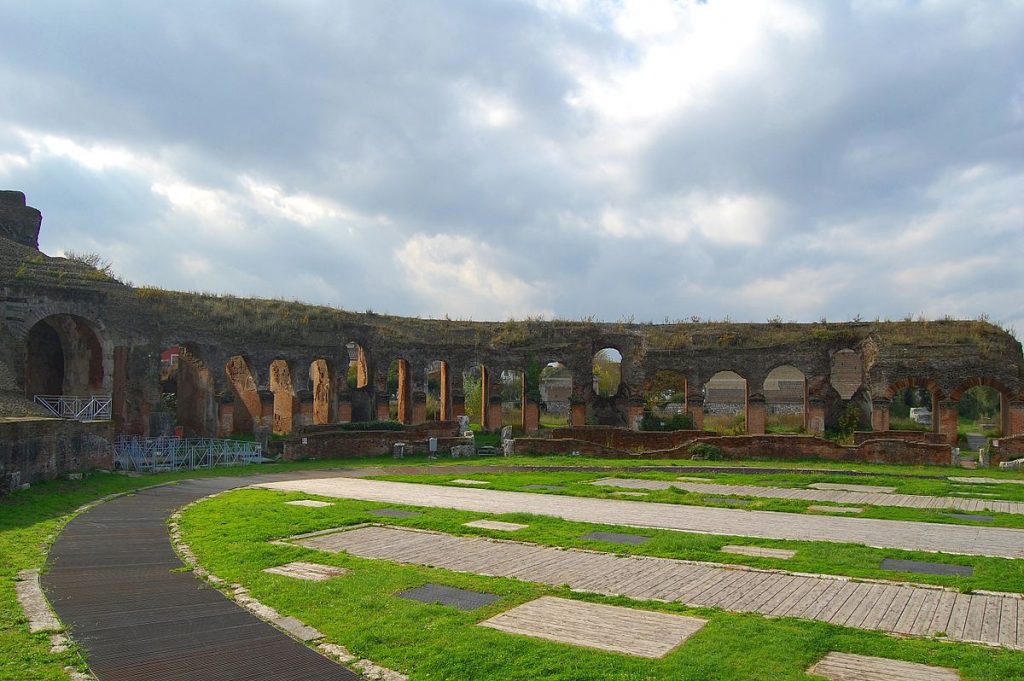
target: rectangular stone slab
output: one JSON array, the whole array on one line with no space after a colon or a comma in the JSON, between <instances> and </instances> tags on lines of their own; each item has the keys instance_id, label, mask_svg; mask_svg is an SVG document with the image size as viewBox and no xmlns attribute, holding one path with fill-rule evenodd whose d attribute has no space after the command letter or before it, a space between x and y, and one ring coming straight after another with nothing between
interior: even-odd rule
<instances>
[{"instance_id":1,"label":"rectangular stone slab","mask_svg":"<svg viewBox=\"0 0 1024 681\"><path fill-rule=\"evenodd\" d=\"M492 484L488 481L485 481L469 479L454 479L449 481L449 482L453 484L468 485L487 485Z\"/></svg>"},{"instance_id":2,"label":"rectangular stone slab","mask_svg":"<svg viewBox=\"0 0 1024 681\"><path fill-rule=\"evenodd\" d=\"M529 602L480 623L480 625L513 634L523 635L563 643L648 658L662 658L703 627L707 620L696 618L546 596Z\"/></svg>"},{"instance_id":3,"label":"rectangular stone slab","mask_svg":"<svg viewBox=\"0 0 1024 681\"><path fill-rule=\"evenodd\" d=\"M398 593L398 597L430 604L438 604L450 606L466 611L473 610L490 604L500 599L499 595L461 589L435 584L426 584L426 585Z\"/></svg>"},{"instance_id":4,"label":"rectangular stone slab","mask_svg":"<svg viewBox=\"0 0 1024 681\"><path fill-rule=\"evenodd\" d=\"M630 534L610 532L593 532L580 536L585 539L615 543L636 545L644 543L650 540L650 537Z\"/></svg>"},{"instance_id":5,"label":"rectangular stone slab","mask_svg":"<svg viewBox=\"0 0 1024 681\"><path fill-rule=\"evenodd\" d=\"M812 489L842 491L873 493L895 493L896 487L866 485L830 483L814 483L807 486Z\"/></svg>"},{"instance_id":6,"label":"rectangular stone slab","mask_svg":"<svg viewBox=\"0 0 1024 681\"><path fill-rule=\"evenodd\" d=\"M555 485L535 484L530 484L522 487L522 489L531 490L561 490L566 489L562 486Z\"/></svg>"},{"instance_id":7,"label":"rectangular stone slab","mask_svg":"<svg viewBox=\"0 0 1024 681\"><path fill-rule=\"evenodd\" d=\"M863 512L863 508L853 507L830 506L812 505L808 506L808 510L817 512L840 513L859 513Z\"/></svg>"},{"instance_id":8,"label":"rectangular stone slab","mask_svg":"<svg viewBox=\"0 0 1024 681\"><path fill-rule=\"evenodd\" d=\"M886 570L908 572L915 572L921 574L973 576L973 567L967 566L908 560L892 559L886 558L881 563L879 568Z\"/></svg>"},{"instance_id":9,"label":"rectangular stone slab","mask_svg":"<svg viewBox=\"0 0 1024 681\"><path fill-rule=\"evenodd\" d=\"M796 551L792 550L739 545L725 545L720 550L727 553L757 557L763 557L779 559L789 559L796 555Z\"/></svg>"},{"instance_id":10,"label":"rectangular stone slab","mask_svg":"<svg viewBox=\"0 0 1024 681\"><path fill-rule=\"evenodd\" d=\"M302 500L296 500L284 502L289 505L316 508L331 506L331 502L327 502L306 499Z\"/></svg>"},{"instance_id":11,"label":"rectangular stone slab","mask_svg":"<svg viewBox=\"0 0 1024 681\"><path fill-rule=\"evenodd\" d=\"M889 659L834 652L830 652L821 660L808 670L808 674L821 676L833 681L958 681L960 676L957 670Z\"/></svg>"},{"instance_id":12,"label":"rectangular stone slab","mask_svg":"<svg viewBox=\"0 0 1024 681\"><path fill-rule=\"evenodd\" d=\"M347 574L349 570L338 567L320 564L297 561L283 565L267 568L262 572L299 579L311 581L325 581L331 578Z\"/></svg>"},{"instance_id":13,"label":"rectangular stone slab","mask_svg":"<svg viewBox=\"0 0 1024 681\"><path fill-rule=\"evenodd\" d=\"M371 510L369 514L380 517L405 518L417 517L423 514L418 512L396 509L391 509L388 508L384 509L379 509Z\"/></svg>"},{"instance_id":14,"label":"rectangular stone slab","mask_svg":"<svg viewBox=\"0 0 1024 681\"><path fill-rule=\"evenodd\" d=\"M515 531L527 528L529 525L490 520L478 520L468 522L463 524L464 526L476 528L504 531Z\"/></svg>"},{"instance_id":15,"label":"rectangular stone slab","mask_svg":"<svg viewBox=\"0 0 1024 681\"><path fill-rule=\"evenodd\" d=\"M961 520L980 522L993 522L994 520L993 516L972 514L954 513L945 513L949 517Z\"/></svg>"}]
</instances>

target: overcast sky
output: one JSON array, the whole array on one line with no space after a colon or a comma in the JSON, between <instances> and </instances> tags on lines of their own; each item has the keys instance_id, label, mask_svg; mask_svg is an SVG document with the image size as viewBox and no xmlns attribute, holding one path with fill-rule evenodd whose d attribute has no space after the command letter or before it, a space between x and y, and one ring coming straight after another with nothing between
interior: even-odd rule
<instances>
[{"instance_id":1,"label":"overcast sky","mask_svg":"<svg viewBox=\"0 0 1024 681\"><path fill-rule=\"evenodd\" d=\"M1024 333L1024 1L970 1L530 0L199 2L0 0L0 188L21 189L44 216L41 244L44 252L93 251L104 254L122 276L138 285L298 299L361 311L477 319L544 317L654 320L728 317L737 321L989 316Z\"/></svg>"}]
</instances>

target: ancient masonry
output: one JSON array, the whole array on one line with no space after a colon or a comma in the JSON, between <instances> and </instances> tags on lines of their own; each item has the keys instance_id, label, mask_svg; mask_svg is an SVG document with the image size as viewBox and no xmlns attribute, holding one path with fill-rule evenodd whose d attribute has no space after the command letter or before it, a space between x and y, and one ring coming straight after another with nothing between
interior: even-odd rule
<instances>
[{"instance_id":1,"label":"ancient masonry","mask_svg":"<svg viewBox=\"0 0 1024 681\"><path fill-rule=\"evenodd\" d=\"M146 434L160 429L160 413L175 410L177 423L188 434L208 436L249 431L261 424L286 435L299 426L387 418L390 403L396 400L399 420L410 425L426 421L429 386L438 386L437 419L452 420L466 409L462 377L467 370L481 376L482 425L493 430L501 425L501 373L513 370L535 376L536 368L559 362L571 377L570 425L582 425L589 419L610 425L635 426L648 394L669 392L685 395L683 407L701 428L709 380L722 371L736 373L726 392L739 400L748 434L763 434L773 387L799 395L801 377L806 432L819 433L852 412L864 430L889 431L889 404L896 393L913 386L931 395L936 433L955 443L957 404L967 389L981 384L999 391L1003 435L1024 434L1024 365L1020 343L996 326L976 321L733 324L725 323L636 324L529 320L491 323L402 318L279 301L235 298L125 286L105 271L81 262L46 256L37 250L41 217L20 192L0 192L0 410L9 415L36 395L112 394L115 433ZM602 396L595 390L593 355L608 347L622 354L621 382L615 394ZM540 390L528 378L522 392L522 427L537 430ZM389 387L389 370L396 366L397 387ZM785 381L772 371L784 367ZM173 404L161 395L174 392Z\"/></svg>"}]
</instances>

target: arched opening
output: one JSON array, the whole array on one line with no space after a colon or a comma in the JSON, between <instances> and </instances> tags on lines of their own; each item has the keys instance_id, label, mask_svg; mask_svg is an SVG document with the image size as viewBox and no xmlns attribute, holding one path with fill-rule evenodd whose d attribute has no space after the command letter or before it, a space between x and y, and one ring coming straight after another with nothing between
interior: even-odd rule
<instances>
[{"instance_id":1,"label":"arched opening","mask_svg":"<svg viewBox=\"0 0 1024 681\"><path fill-rule=\"evenodd\" d=\"M726 435L742 434L746 432L747 380L733 371L719 371L704 385L704 428Z\"/></svg>"},{"instance_id":2,"label":"arched opening","mask_svg":"<svg viewBox=\"0 0 1024 681\"><path fill-rule=\"evenodd\" d=\"M237 355L230 358L225 367L225 372L234 397L232 408L232 416L233 424L231 428L231 433L245 434L253 432L255 425L261 422L262 414L262 402L258 391L258 387L248 362L244 357Z\"/></svg>"},{"instance_id":3,"label":"arched opening","mask_svg":"<svg viewBox=\"0 0 1024 681\"><path fill-rule=\"evenodd\" d=\"M957 411L958 433L968 440L968 446L978 443L978 438L982 436L986 438L1015 435L1011 426L1010 407L1010 400L1013 394L1004 384L993 379L981 377L968 379L950 393L950 399L957 402ZM973 438L966 437L973 434Z\"/></svg>"},{"instance_id":4,"label":"arched opening","mask_svg":"<svg viewBox=\"0 0 1024 681\"><path fill-rule=\"evenodd\" d=\"M274 434L289 435L293 432L298 403L295 392L290 364L285 360L279 359L273 361L270 366L270 387L274 401L272 429Z\"/></svg>"},{"instance_id":5,"label":"arched opening","mask_svg":"<svg viewBox=\"0 0 1024 681\"><path fill-rule=\"evenodd\" d=\"M412 404L411 383L408 362L404 359L396 359L390 363L387 375L387 393L389 397L389 418L404 424L412 423Z\"/></svg>"},{"instance_id":6,"label":"arched opening","mask_svg":"<svg viewBox=\"0 0 1024 681\"><path fill-rule=\"evenodd\" d=\"M501 426L511 426L517 429L525 430L524 422L525 388L524 372L520 370L503 370L500 375L501 385Z\"/></svg>"},{"instance_id":7,"label":"arched opening","mask_svg":"<svg viewBox=\"0 0 1024 681\"><path fill-rule=\"evenodd\" d=\"M425 418L429 421L450 420L454 418L452 414L452 401L451 380L448 363L439 359L428 363L425 372L426 397Z\"/></svg>"},{"instance_id":8,"label":"arched opening","mask_svg":"<svg viewBox=\"0 0 1024 681\"><path fill-rule=\"evenodd\" d=\"M571 400L573 392L573 383L571 371L562 363L555 361L547 363L542 369L539 377L540 412L539 419L541 427L563 427L570 424L571 410Z\"/></svg>"},{"instance_id":9,"label":"arched opening","mask_svg":"<svg viewBox=\"0 0 1024 681\"><path fill-rule=\"evenodd\" d=\"M176 375L175 409L177 425L183 435L187 437L210 437L217 435L217 412L215 406L215 391L212 373L197 353L184 343L177 346L178 353Z\"/></svg>"},{"instance_id":10,"label":"arched opening","mask_svg":"<svg viewBox=\"0 0 1024 681\"><path fill-rule=\"evenodd\" d=\"M806 431L806 377L802 371L793 366L783 365L773 369L765 379L763 386L766 408L766 433L801 433Z\"/></svg>"},{"instance_id":11,"label":"arched opening","mask_svg":"<svg viewBox=\"0 0 1024 681\"><path fill-rule=\"evenodd\" d=\"M61 314L46 317L32 326L26 338L26 394L31 399L37 395L68 396L87 396L105 391L110 382L106 368L103 347L95 330L84 320L76 316Z\"/></svg>"},{"instance_id":12,"label":"arched opening","mask_svg":"<svg viewBox=\"0 0 1024 681\"><path fill-rule=\"evenodd\" d=\"M615 396L618 392L621 382L621 372L622 354L615 348L607 347L596 352L593 357L593 391L596 396L605 398Z\"/></svg>"},{"instance_id":13,"label":"arched opening","mask_svg":"<svg viewBox=\"0 0 1024 681\"><path fill-rule=\"evenodd\" d=\"M931 432L936 430L938 425L937 412L938 389L931 381L923 379L907 378L896 382L887 391L890 401L889 409L888 430L905 431Z\"/></svg>"},{"instance_id":14,"label":"arched opening","mask_svg":"<svg viewBox=\"0 0 1024 681\"><path fill-rule=\"evenodd\" d=\"M641 430L670 430L689 429L693 427L692 419L687 411L687 400L686 396L687 382L685 375L672 370L659 370L644 382L644 412L640 426Z\"/></svg>"},{"instance_id":15,"label":"arched opening","mask_svg":"<svg viewBox=\"0 0 1024 681\"><path fill-rule=\"evenodd\" d=\"M491 414L490 404L493 391L493 378L492 371L482 364L468 366L463 373L464 409L471 426L475 426L477 430L490 430L496 427L495 414Z\"/></svg>"},{"instance_id":16,"label":"arched opening","mask_svg":"<svg viewBox=\"0 0 1024 681\"><path fill-rule=\"evenodd\" d=\"M331 423L333 419L333 395L330 368L326 360L321 358L313 361L310 366L310 383L312 395L312 424L317 425L323 425Z\"/></svg>"},{"instance_id":17,"label":"arched opening","mask_svg":"<svg viewBox=\"0 0 1024 681\"><path fill-rule=\"evenodd\" d=\"M370 377L370 364L368 354L358 342L348 342L346 346L344 361L345 390L347 394L350 414L348 416L351 421L360 422L370 421L376 418L375 409L376 409ZM343 418L339 420L349 420Z\"/></svg>"}]
</instances>

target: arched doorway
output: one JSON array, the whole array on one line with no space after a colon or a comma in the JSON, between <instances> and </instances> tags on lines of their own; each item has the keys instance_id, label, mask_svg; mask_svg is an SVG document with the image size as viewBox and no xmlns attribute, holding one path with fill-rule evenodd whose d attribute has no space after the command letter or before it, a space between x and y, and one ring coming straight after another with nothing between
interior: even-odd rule
<instances>
[{"instance_id":1,"label":"arched doorway","mask_svg":"<svg viewBox=\"0 0 1024 681\"><path fill-rule=\"evenodd\" d=\"M540 410L539 421L541 427L561 427L571 424L571 400L573 393L573 381L571 371L561 362L553 361L548 363L541 369L539 381Z\"/></svg>"},{"instance_id":2,"label":"arched doorway","mask_svg":"<svg viewBox=\"0 0 1024 681\"><path fill-rule=\"evenodd\" d=\"M112 383L109 370L109 362L98 334L91 324L77 316L58 314L44 318L31 327L26 339L26 368L25 383L26 395L31 399L38 395L63 396L86 396L108 391Z\"/></svg>"},{"instance_id":3,"label":"arched doorway","mask_svg":"<svg viewBox=\"0 0 1024 681\"><path fill-rule=\"evenodd\" d=\"M766 408L766 433L801 433L806 431L806 377L800 369L789 365L783 365L773 369L766 378L763 385L763 392Z\"/></svg>"},{"instance_id":4,"label":"arched doorway","mask_svg":"<svg viewBox=\"0 0 1024 681\"><path fill-rule=\"evenodd\" d=\"M343 358L344 364L343 376L344 386L338 389L347 395L348 414L339 414L339 420L344 421L364 422L376 419L376 407L373 390L370 378L371 372L370 359L363 346L353 341L346 344ZM341 404L338 411L342 411Z\"/></svg>"},{"instance_id":5,"label":"arched doorway","mask_svg":"<svg viewBox=\"0 0 1024 681\"><path fill-rule=\"evenodd\" d=\"M705 412L703 428L727 435L742 434L746 432L747 380L734 371L725 370L714 374L704 387L704 408Z\"/></svg>"}]
</instances>

